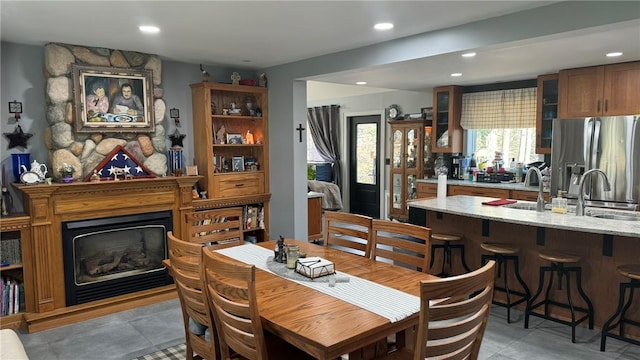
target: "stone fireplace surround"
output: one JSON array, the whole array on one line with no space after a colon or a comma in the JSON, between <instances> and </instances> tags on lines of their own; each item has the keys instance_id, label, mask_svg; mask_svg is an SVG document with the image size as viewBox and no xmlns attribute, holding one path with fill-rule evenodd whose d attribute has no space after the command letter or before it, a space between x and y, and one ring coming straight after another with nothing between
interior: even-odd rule
<instances>
[{"instance_id":1,"label":"stone fireplace surround","mask_svg":"<svg viewBox=\"0 0 640 360\"><path fill-rule=\"evenodd\" d=\"M50 176L57 180L61 177L58 170L65 162L77 170L74 174L74 180L84 179L116 146L121 145L141 163L158 176L164 176L167 171L166 144L166 131L163 124L166 116L166 105L163 99L162 76L162 63L159 57L155 55L129 51L55 43L50 43L44 47L44 69L46 81L46 116L49 126L45 130L44 138L46 147L49 151ZM151 70L153 75L153 108L156 130L152 133L115 133L103 134L98 132L90 134L79 134L75 132L74 94L71 64L104 67Z\"/></svg>"},{"instance_id":2,"label":"stone fireplace surround","mask_svg":"<svg viewBox=\"0 0 640 360\"><path fill-rule=\"evenodd\" d=\"M185 215L193 210L192 197L192 187L202 176L185 176L117 181L106 181L97 183L81 182L66 184L12 185L22 194L25 210L31 218L30 240L22 249L24 281L32 284L30 293L25 294L28 306L25 318L28 332L32 332L44 330L140 306L170 299L176 297L174 285L169 285L78 305L67 306L65 297L62 231L62 222L136 214L170 210L173 214L173 231L180 236L186 236L184 223Z\"/></svg>"}]
</instances>

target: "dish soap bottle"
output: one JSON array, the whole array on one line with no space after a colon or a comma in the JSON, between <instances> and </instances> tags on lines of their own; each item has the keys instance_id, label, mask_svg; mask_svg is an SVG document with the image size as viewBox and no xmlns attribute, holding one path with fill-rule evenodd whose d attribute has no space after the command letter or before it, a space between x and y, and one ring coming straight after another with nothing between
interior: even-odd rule
<instances>
[{"instance_id":1,"label":"dish soap bottle","mask_svg":"<svg viewBox=\"0 0 640 360\"><path fill-rule=\"evenodd\" d=\"M514 157L513 159L512 157L512 159L509 166L510 167L510 171L515 172L516 172L516 168L517 164Z\"/></svg>"}]
</instances>

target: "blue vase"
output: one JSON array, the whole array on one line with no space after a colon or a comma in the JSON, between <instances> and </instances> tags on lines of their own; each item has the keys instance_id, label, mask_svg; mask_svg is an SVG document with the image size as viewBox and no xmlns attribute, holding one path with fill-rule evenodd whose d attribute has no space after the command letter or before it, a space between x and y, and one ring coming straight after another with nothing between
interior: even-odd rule
<instances>
[{"instance_id":1,"label":"blue vase","mask_svg":"<svg viewBox=\"0 0 640 360\"><path fill-rule=\"evenodd\" d=\"M72 183L73 181L73 175L62 175L62 182L65 183Z\"/></svg>"}]
</instances>

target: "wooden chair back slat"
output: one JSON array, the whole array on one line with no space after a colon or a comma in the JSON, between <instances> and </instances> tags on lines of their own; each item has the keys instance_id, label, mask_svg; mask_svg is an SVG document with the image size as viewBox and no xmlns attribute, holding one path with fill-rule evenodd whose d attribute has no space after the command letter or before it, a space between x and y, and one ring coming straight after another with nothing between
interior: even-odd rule
<instances>
[{"instance_id":1,"label":"wooden chair back slat","mask_svg":"<svg viewBox=\"0 0 640 360\"><path fill-rule=\"evenodd\" d=\"M231 260L225 256L206 249L203 253L203 278L205 282L207 298L211 306L218 331L221 353L224 359L228 359L232 351L250 360L267 359L266 345L261 320L258 310L255 286L255 266Z\"/></svg>"},{"instance_id":2,"label":"wooden chair back slat","mask_svg":"<svg viewBox=\"0 0 640 360\"><path fill-rule=\"evenodd\" d=\"M334 211L325 211L323 242L324 246L331 247L364 256L369 258L371 249L371 234L372 218L367 216Z\"/></svg>"},{"instance_id":3,"label":"wooden chair back slat","mask_svg":"<svg viewBox=\"0 0 640 360\"><path fill-rule=\"evenodd\" d=\"M221 246L225 247L243 244L243 230L242 219L243 217L242 208L236 207L234 208L225 208L202 211L196 211L185 214L185 220L187 227L188 241L203 244L217 248Z\"/></svg>"},{"instance_id":4,"label":"wooden chair back slat","mask_svg":"<svg viewBox=\"0 0 640 360\"><path fill-rule=\"evenodd\" d=\"M195 354L207 359L219 359L218 340L214 324L213 316L210 312L206 297L202 289L201 269L202 265L202 244L179 240L170 230L167 234L168 241L169 257L171 265L171 271L180 301L185 331L187 359L193 359ZM204 334L200 336L190 331L189 324L190 318L208 328L210 341L206 341Z\"/></svg>"},{"instance_id":5,"label":"wooden chair back slat","mask_svg":"<svg viewBox=\"0 0 640 360\"><path fill-rule=\"evenodd\" d=\"M448 278L421 281L421 307L416 346L414 354L414 360L430 357L440 357L450 359L477 359L480 347L488 319L493 293L495 269L495 261L490 261L483 267L470 273ZM447 301L437 301L446 297Z\"/></svg>"},{"instance_id":6,"label":"wooden chair back slat","mask_svg":"<svg viewBox=\"0 0 640 360\"><path fill-rule=\"evenodd\" d=\"M394 264L418 269L423 272L427 273L430 256L430 239L431 229L416 225L385 220L381 220L373 219L372 224L371 258L375 260L387 259L394 262Z\"/></svg>"}]
</instances>

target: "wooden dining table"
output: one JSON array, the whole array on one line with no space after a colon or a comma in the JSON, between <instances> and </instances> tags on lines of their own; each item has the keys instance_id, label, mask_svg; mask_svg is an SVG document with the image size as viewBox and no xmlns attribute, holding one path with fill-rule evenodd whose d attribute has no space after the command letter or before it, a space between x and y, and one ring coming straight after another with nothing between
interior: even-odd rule
<instances>
[{"instance_id":1,"label":"wooden dining table","mask_svg":"<svg viewBox=\"0 0 640 360\"><path fill-rule=\"evenodd\" d=\"M349 359L371 359L381 352L386 352L386 338L391 335L402 332L417 325L419 311L394 323L385 317L268 271L256 269L256 286L259 311L265 329L318 359L335 359L344 354L349 354ZM435 276L383 262L376 261L342 251L306 242L286 238L285 243L289 245L298 245L301 252L308 256L318 256L333 262L338 272L368 280L419 297L420 281ZM275 240L258 243L257 245L273 251L276 244ZM405 337L399 336L398 346L403 346Z\"/></svg>"}]
</instances>

